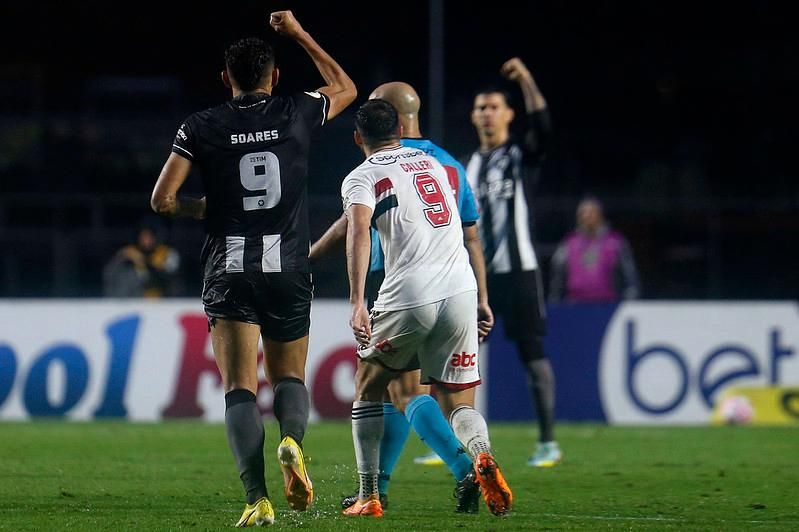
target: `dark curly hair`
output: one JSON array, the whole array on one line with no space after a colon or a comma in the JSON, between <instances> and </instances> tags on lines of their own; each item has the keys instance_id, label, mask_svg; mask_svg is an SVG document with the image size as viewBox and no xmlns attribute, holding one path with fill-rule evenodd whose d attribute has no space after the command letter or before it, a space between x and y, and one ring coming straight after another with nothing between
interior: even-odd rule
<instances>
[{"instance_id":1,"label":"dark curly hair","mask_svg":"<svg viewBox=\"0 0 799 532\"><path fill-rule=\"evenodd\" d=\"M255 90L261 83L266 75L270 73L274 66L274 52L271 45L258 38L248 37L239 40L230 45L225 52L225 63L229 74L241 90L247 92Z\"/></svg>"},{"instance_id":2,"label":"dark curly hair","mask_svg":"<svg viewBox=\"0 0 799 532\"><path fill-rule=\"evenodd\" d=\"M355 120L355 125L362 138L366 144L371 146L379 143L393 140L398 138L399 119L396 110L391 104L384 100L380 99L371 99L366 102L357 110Z\"/></svg>"}]
</instances>

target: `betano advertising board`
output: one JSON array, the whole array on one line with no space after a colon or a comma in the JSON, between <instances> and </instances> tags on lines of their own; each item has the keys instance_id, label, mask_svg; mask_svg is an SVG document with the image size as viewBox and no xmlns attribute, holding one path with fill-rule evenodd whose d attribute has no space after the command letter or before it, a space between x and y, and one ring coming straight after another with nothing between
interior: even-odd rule
<instances>
[{"instance_id":1,"label":"betano advertising board","mask_svg":"<svg viewBox=\"0 0 799 532\"><path fill-rule=\"evenodd\" d=\"M545 344L557 376L557 412L559 419L605 421L617 424L696 424L710 421L714 404L727 389L769 387L778 390L799 384L799 306L793 302L633 302L620 305L558 305L549 307L549 332ZM117 418L145 421L187 417L223 421L224 407L221 385L212 354L207 322L197 300L161 301L61 300L51 301L4 300L0 302L0 419L27 419L35 417L64 417L70 419ZM348 418L354 389L355 347L348 325L349 307L345 301L317 300L314 304L306 380L312 397L312 419ZM512 344L504 338L500 323L479 355L485 387L479 396L491 420L527 420L533 417L523 369ZM797 401L774 401L784 412L770 418L799 420ZM263 385L257 399L265 415L271 411L271 388Z\"/></svg>"}]
</instances>

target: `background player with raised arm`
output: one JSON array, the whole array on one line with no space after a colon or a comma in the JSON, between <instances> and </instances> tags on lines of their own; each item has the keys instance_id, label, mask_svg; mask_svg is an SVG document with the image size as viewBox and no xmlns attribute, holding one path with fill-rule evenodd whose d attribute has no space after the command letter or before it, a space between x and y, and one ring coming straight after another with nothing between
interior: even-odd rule
<instances>
[{"instance_id":1,"label":"background player with raised arm","mask_svg":"<svg viewBox=\"0 0 799 532\"><path fill-rule=\"evenodd\" d=\"M278 451L289 507L304 511L313 499L313 486L306 470L301 445L308 421L309 397L304 383L312 289L308 259L307 162L311 132L341 112L356 97L356 87L344 71L301 26L290 11L271 13L270 26L278 33L296 41L310 56L326 84L316 91L282 96L271 95L279 77L271 46L257 38L240 39L226 50L222 81L232 90L233 99L225 104L191 115L179 129L170 155L155 186L150 203L159 214L205 218L207 236L201 257L204 266L203 303L209 322L214 353L224 386L226 433L246 491L247 503L237 526L269 524L275 520L264 477L264 428L256 401L258 340L263 339L266 376L274 389L274 412L280 426L281 440ZM176 195L194 165L201 171L206 197L199 200Z\"/></svg>"},{"instance_id":2,"label":"background player with raised arm","mask_svg":"<svg viewBox=\"0 0 799 532\"><path fill-rule=\"evenodd\" d=\"M411 425L423 441L438 451L444 458L439 458L438 453L422 458L426 460L436 459L447 465L456 481L457 512L477 512L479 495L472 473L471 461L462 451L461 445L430 395L430 386L420 385L420 372L416 370L399 374L389 385L390 401L384 403L384 431L380 449L380 469L378 488L382 505L387 506L389 481L408 436ZM379 86L370 94L369 99L379 98L389 102L397 111L402 129L401 145L417 148L437 159L444 167L457 202L463 228L464 240L478 286L478 313L481 337L485 336L493 325L493 317L487 301L484 261L476 224L478 217L477 206L467 181L464 168L448 152L422 136L419 123L420 98L412 86L403 82L389 82ZM379 288L384 278L384 258L377 231L373 228L371 235L371 251L366 293L369 310L377 298ZM311 257L315 259L324 254L345 237L348 219L343 215L311 248ZM358 492L341 500L345 509L357 500ZM438 426L449 435L446 440L437 439L433 426Z\"/></svg>"},{"instance_id":3,"label":"background player with raised arm","mask_svg":"<svg viewBox=\"0 0 799 532\"><path fill-rule=\"evenodd\" d=\"M519 58L512 58L502 65L501 72L506 78L519 84L523 94L526 114L524 135L518 140L510 135L510 125L515 117L508 92L493 87L480 91L475 97L471 117L481 145L471 156L467 165L467 177L480 205L481 218L478 223L485 254L490 298L489 303L496 314L502 316L506 336L514 342L528 375L528 381L539 424L539 442L527 465L542 467L553 466L561 460L561 452L554 436L554 373L543 349L543 336L547 333L541 274L533 244L531 194L538 178L545 153L544 148L551 129L547 105L530 72Z\"/></svg>"},{"instance_id":4,"label":"background player with raised arm","mask_svg":"<svg viewBox=\"0 0 799 532\"><path fill-rule=\"evenodd\" d=\"M352 410L353 433L360 484L358 501L344 511L345 515L383 515L378 493L379 449L384 426L382 400L388 383L400 372L421 366L421 383L436 383L440 408L449 416L451 427L474 458L474 468L483 496L492 513L500 515L509 511L513 497L492 455L485 420L473 407L475 388L480 383L478 353L477 284L463 242L461 222L445 168L421 149L400 146L400 123L394 107L382 99L368 100L356 113L355 141L366 154L366 160L346 177L341 188L347 223L347 265L350 282L351 324L357 343L360 360L356 374L356 395ZM370 317L363 299L371 245L370 225L377 229L385 258L385 277ZM448 435L437 426L429 428L444 440Z\"/></svg>"}]
</instances>

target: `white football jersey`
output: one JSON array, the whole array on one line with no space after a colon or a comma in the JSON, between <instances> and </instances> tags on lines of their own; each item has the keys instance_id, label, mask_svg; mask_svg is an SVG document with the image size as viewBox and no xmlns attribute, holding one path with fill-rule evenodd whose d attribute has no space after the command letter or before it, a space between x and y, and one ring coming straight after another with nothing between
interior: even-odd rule
<instances>
[{"instance_id":1,"label":"white football jersey","mask_svg":"<svg viewBox=\"0 0 799 532\"><path fill-rule=\"evenodd\" d=\"M353 204L362 204L373 209L372 226L376 227L385 256L385 277L374 305L375 310L399 310L416 307L444 299L456 294L477 289L476 282L463 241L463 234L457 204L445 170L437 160L418 149L399 146L376 151L345 178L342 187L343 206L345 211Z\"/></svg>"}]
</instances>

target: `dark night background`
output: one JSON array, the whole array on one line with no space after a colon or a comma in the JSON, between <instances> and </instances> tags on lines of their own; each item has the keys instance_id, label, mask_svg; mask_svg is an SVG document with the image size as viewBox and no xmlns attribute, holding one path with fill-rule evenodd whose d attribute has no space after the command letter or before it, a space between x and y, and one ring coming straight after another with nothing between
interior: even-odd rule
<instances>
[{"instance_id":1,"label":"dark night background","mask_svg":"<svg viewBox=\"0 0 799 532\"><path fill-rule=\"evenodd\" d=\"M456 156L465 157L478 143L469 120L472 91L498 78L499 65L514 55L524 59L549 103L556 134L535 201L539 260L546 266L557 242L572 226L578 197L590 192L605 199L609 220L631 240L647 299L796 299L799 294L799 190L793 158L795 101L799 77L799 37L784 2L668 2L564 1L467 3L444 0L444 107L429 107L429 2L413 1L398 3L241 1L220 3L3 2L0 8L0 212L0 296L99 296L102 264L131 237L137 220L147 212L149 195L179 123L190 113L219 103L228 97L219 80L224 46L247 33L265 36L275 44L282 79L277 91L309 90L320 86L322 80L301 48L265 29L269 12L290 7L304 27L352 76L360 92L356 102L318 134L311 162L310 184L312 236L317 237L340 214L339 183L361 158L351 139L353 112L377 84L395 79L413 83L422 97L422 129ZM197 222L170 222L170 242L182 251L188 296L200 294L199 255L202 232ZM321 262L315 274L317 296L347 296L343 254ZM440 118L443 131L431 135L429 112Z\"/></svg>"}]
</instances>

